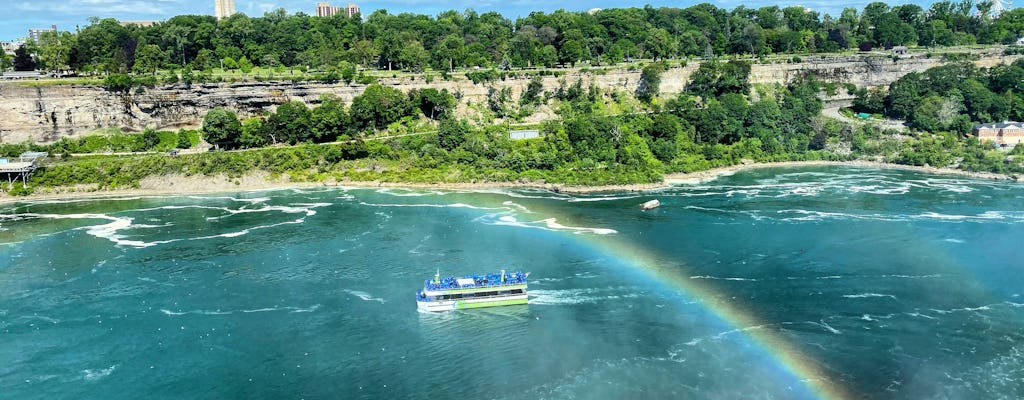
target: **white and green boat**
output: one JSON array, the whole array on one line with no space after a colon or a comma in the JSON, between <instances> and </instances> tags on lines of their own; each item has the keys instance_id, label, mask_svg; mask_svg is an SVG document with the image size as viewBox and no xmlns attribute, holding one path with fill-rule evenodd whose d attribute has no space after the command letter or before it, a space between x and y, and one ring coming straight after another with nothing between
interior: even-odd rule
<instances>
[{"instance_id":1,"label":"white and green boat","mask_svg":"<svg viewBox=\"0 0 1024 400\"><path fill-rule=\"evenodd\" d=\"M439 272L435 275L434 279L425 281L423 289L417 292L417 310L430 312L499 306L527 304L527 279L528 273L516 272L507 273L502 269L500 273L494 274L441 278Z\"/></svg>"}]
</instances>

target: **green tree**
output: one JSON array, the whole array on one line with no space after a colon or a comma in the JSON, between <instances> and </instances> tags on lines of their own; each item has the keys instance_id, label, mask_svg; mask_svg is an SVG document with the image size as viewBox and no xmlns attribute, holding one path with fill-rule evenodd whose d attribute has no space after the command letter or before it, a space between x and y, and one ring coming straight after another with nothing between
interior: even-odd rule
<instances>
[{"instance_id":1,"label":"green tree","mask_svg":"<svg viewBox=\"0 0 1024 400\"><path fill-rule=\"evenodd\" d=\"M362 94L354 98L350 110L353 122L359 129L385 129L387 125L413 113L413 106L406 95L396 89L382 86L378 84L373 84L368 86Z\"/></svg>"},{"instance_id":2,"label":"green tree","mask_svg":"<svg viewBox=\"0 0 1024 400\"><path fill-rule=\"evenodd\" d=\"M143 73L150 74L155 76L157 71L163 64L165 60L165 53L161 50L159 46L151 44L141 47L136 50L136 60L133 69L136 73Z\"/></svg>"},{"instance_id":3,"label":"green tree","mask_svg":"<svg viewBox=\"0 0 1024 400\"><path fill-rule=\"evenodd\" d=\"M234 58L230 57L225 57L222 62L224 70L234 70L238 69L238 63Z\"/></svg>"},{"instance_id":4,"label":"green tree","mask_svg":"<svg viewBox=\"0 0 1024 400\"><path fill-rule=\"evenodd\" d=\"M13 67L13 63L10 56L6 52L0 51L0 73L8 70Z\"/></svg>"},{"instance_id":5,"label":"green tree","mask_svg":"<svg viewBox=\"0 0 1024 400\"><path fill-rule=\"evenodd\" d=\"M238 68L245 74L249 74L253 70L254 66L250 60L247 57L243 56L238 60Z\"/></svg>"},{"instance_id":6,"label":"green tree","mask_svg":"<svg viewBox=\"0 0 1024 400\"><path fill-rule=\"evenodd\" d=\"M61 71L70 69L70 59L71 51L74 46L76 36L68 32L62 32L50 31L43 33L40 37L39 50L38 54L40 63L45 69L55 71Z\"/></svg>"},{"instance_id":7,"label":"green tree","mask_svg":"<svg viewBox=\"0 0 1024 400\"><path fill-rule=\"evenodd\" d=\"M340 72L342 80L347 84L351 83L355 77L356 73L355 65L349 62L345 61L340 61L338 68Z\"/></svg>"},{"instance_id":8,"label":"green tree","mask_svg":"<svg viewBox=\"0 0 1024 400\"><path fill-rule=\"evenodd\" d=\"M37 64L27 49L26 45L22 45L16 49L13 63L15 71L32 71L36 69Z\"/></svg>"},{"instance_id":9,"label":"green tree","mask_svg":"<svg viewBox=\"0 0 1024 400\"><path fill-rule=\"evenodd\" d=\"M146 128L142 134L143 140L143 150L154 150L160 143L160 139L159 135L156 130L151 128Z\"/></svg>"},{"instance_id":10,"label":"green tree","mask_svg":"<svg viewBox=\"0 0 1024 400\"><path fill-rule=\"evenodd\" d=\"M661 74L665 71L662 63L652 63L642 68L641 76L635 94L638 99L649 103L653 98L657 97L660 91Z\"/></svg>"},{"instance_id":11,"label":"green tree","mask_svg":"<svg viewBox=\"0 0 1024 400\"><path fill-rule=\"evenodd\" d=\"M399 53L399 60L404 67L414 72L423 72L423 67L429 60L429 54L420 42L415 40L406 44Z\"/></svg>"},{"instance_id":12,"label":"green tree","mask_svg":"<svg viewBox=\"0 0 1024 400\"><path fill-rule=\"evenodd\" d=\"M263 126L264 129L274 133L277 140L290 144L296 144L306 142L312 142L316 140L315 134L313 130L313 121L312 114L308 107L303 103L299 101L290 101L278 106L275 112L269 115Z\"/></svg>"},{"instance_id":13,"label":"green tree","mask_svg":"<svg viewBox=\"0 0 1024 400\"><path fill-rule=\"evenodd\" d=\"M438 146L446 150L451 151L462 145L471 132L469 124L464 120L449 118L441 120L438 129Z\"/></svg>"},{"instance_id":14,"label":"green tree","mask_svg":"<svg viewBox=\"0 0 1024 400\"><path fill-rule=\"evenodd\" d=\"M223 108L218 107L209 111L204 118L202 127L203 137L205 141L223 149L233 149L238 147L241 130L241 124L236 114Z\"/></svg>"},{"instance_id":15,"label":"green tree","mask_svg":"<svg viewBox=\"0 0 1024 400\"><path fill-rule=\"evenodd\" d=\"M240 148L257 148L269 145L273 142L269 129L265 129L261 118L255 117L253 118L248 118L241 122L241 131L239 141Z\"/></svg>"},{"instance_id":16,"label":"green tree","mask_svg":"<svg viewBox=\"0 0 1024 400\"><path fill-rule=\"evenodd\" d=\"M649 30L645 43L645 49L654 61L661 59L668 58L675 54L675 43L671 35L667 30L660 28L653 28Z\"/></svg>"},{"instance_id":17,"label":"green tree","mask_svg":"<svg viewBox=\"0 0 1024 400\"><path fill-rule=\"evenodd\" d=\"M416 104L422 113L429 118L435 120L441 120L446 119L451 116L457 103L454 97L445 88L440 91L434 88L426 88L410 92L410 97L414 104Z\"/></svg>"},{"instance_id":18,"label":"green tree","mask_svg":"<svg viewBox=\"0 0 1024 400\"><path fill-rule=\"evenodd\" d=\"M446 62L442 68L446 68L450 71L454 71L456 65L455 61L460 59L460 66L461 64L461 60L464 55L465 47L465 43L462 36L455 34L449 34L436 46L435 53L439 60Z\"/></svg>"},{"instance_id":19,"label":"green tree","mask_svg":"<svg viewBox=\"0 0 1024 400\"><path fill-rule=\"evenodd\" d=\"M178 138L176 147L180 149L187 149L192 147L192 143L187 131L183 129L178 131Z\"/></svg>"},{"instance_id":20,"label":"green tree","mask_svg":"<svg viewBox=\"0 0 1024 400\"><path fill-rule=\"evenodd\" d=\"M542 78L538 76L531 77L531 79L526 89L521 96L520 101L520 105L537 104L541 101L539 97L543 89L543 85Z\"/></svg>"},{"instance_id":21,"label":"green tree","mask_svg":"<svg viewBox=\"0 0 1024 400\"><path fill-rule=\"evenodd\" d=\"M549 68L553 67L557 65L558 56L557 51L554 46L550 45L546 45L540 49L537 59L538 64L542 65Z\"/></svg>"},{"instance_id":22,"label":"green tree","mask_svg":"<svg viewBox=\"0 0 1024 400\"><path fill-rule=\"evenodd\" d=\"M312 110L312 121L315 142L323 142L337 140L343 136L352 133L353 129L351 118L341 99L333 95L326 94L321 97L321 105Z\"/></svg>"}]
</instances>

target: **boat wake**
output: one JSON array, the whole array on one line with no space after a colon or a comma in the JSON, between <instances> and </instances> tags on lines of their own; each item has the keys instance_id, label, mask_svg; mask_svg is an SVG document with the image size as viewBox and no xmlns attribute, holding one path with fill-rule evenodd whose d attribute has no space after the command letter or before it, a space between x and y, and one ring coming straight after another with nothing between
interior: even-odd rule
<instances>
[{"instance_id":1,"label":"boat wake","mask_svg":"<svg viewBox=\"0 0 1024 400\"><path fill-rule=\"evenodd\" d=\"M369 294L365 292L345 289L343 291L359 298L364 301L376 301L383 304L386 301L382 298L373 297Z\"/></svg>"},{"instance_id":2,"label":"boat wake","mask_svg":"<svg viewBox=\"0 0 1024 400\"><path fill-rule=\"evenodd\" d=\"M161 312L168 316L201 315L212 316L221 315L244 314L280 311L286 311L292 313L307 313L316 311L320 308L321 304L317 304L305 308L288 306L284 307L271 307L255 309L227 310L228 311L216 310L201 310L179 311L173 311L165 309L160 309Z\"/></svg>"},{"instance_id":3,"label":"boat wake","mask_svg":"<svg viewBox=\"0 0 1024 400\"><path fill-rule=\"evenodd\" d=\"M86 369L81 371L83 375L83 379L90 381L95 381L103 378L108 376L114 372L118 365L116 364L104 369Z\"/></svg>"}]
</instances>

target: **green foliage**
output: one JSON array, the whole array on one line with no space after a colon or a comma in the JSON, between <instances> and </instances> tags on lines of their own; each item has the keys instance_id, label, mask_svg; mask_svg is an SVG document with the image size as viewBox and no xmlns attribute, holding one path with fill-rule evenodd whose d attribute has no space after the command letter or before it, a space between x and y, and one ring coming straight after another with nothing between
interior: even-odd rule
<instances>
[{"instance_id":1,"label":"green foliage","mask_svg":"<svg viewBox=\"0 0 1024 400\"><path fill-rule=\"evenodd\" d=\"M658 96L660 89L661 75L665 69L663 63L652 63L642 69L640 79L635 94L638 99L645 102L650 103L653 98Z\"/></svg>"},{"instance_id":2,"label":"green foliage","mask_svg":"<svg viewBox=\"0 0 1024 400\"><path fill-rule=\"evenodd\" d=\"M539 96L543 89L542 77L535 76L531 78L526 90L522 94L519 101L520 105L538 105L541 100Z\"/></svg>"},{"instance_id":3,"label":"green foliage","mask_svg":"<svg viewBox=\"0 0 1024 400\"><path fill-rule=\"evenodd\" d=\"M733 60L726 63L721 63L713 60L704 63L695 71L686 87L686 91L703 98L717 97L727 93L736 93L745 95L750 92L749 76L751 68L751 64L745 61Z\"/></svg>"},{"instance_id":4,"label":"green foliage","mask_svg":"<svg viewBox=\"0 0 1024 400\"><path fill-rule=\"evenodd\" d=\"M354 130L349 113L344 104L338 97L331 95L322 96L320 106L312 110L312 118L314 141L319 142L323 142L337 140L353 133Z\"/></svg>"},{"instance_id":5,"label":"green foliage","mask_svg":"<svg viewBox=\"0 0 1024 400\"><path fill-rule=\"evenodd\" d=\"M36 69L37 65L26 46L27 45L20 45L15 51L15 55L13 61L13 66L16 71L31 71Z\"/></svg>"},{"instance_id":6,"label":"green foliage","mask_svg":"<svg viewBox=\"0 0 1024 400\"><path fill-rule=\"evenodd\" d=\"M202 130L203 134L203 139L207 142L224 149L231 149L238 148L241 131L241 124L237 116L234 112L221 108L216 108L209 111L204 118Z\"/></svg>"},{"instance_id":7,"label":"green foliage","mask_svg":"<svg viewBox=\"0 0 1024 400\"><path fill-rule=\"evenodd\" d=\"M305 104L299 101L291 101L278 106L275 112L270 114L261 128L276 140L273 141L287 143L292 145L305 142L318 142L319 138L313 128L313 114ZM332 106L326 110L333 110Z\"/></svg>"},{"instance_id":8,"label":"green foliage","mask_svg":"<svg viewBox=\"0 0 1024 400\"><path fill-rule=\"evenodd\" d=\"M122 93L127 93L137 84L130 75L124 74L109 74L104 81L104 87L110 91Z\"/></svg>"},{"instance_id":9,"label":"green foliage","mask_svg":"<svg viewBox=\"0 0 1024 400\"><path fill-rule=\"evenodd\" d=\"M190 136L188 131L182 130L178 130L177 137L176 148L181 149L186 149L190 148L195 144Z\"/></svg>"},{"instance_id":10,"label":"green foliage","mask_svg":"<svg viewBox=\"0 0 1024 400\"><path fill-rule=\"evenodd\" d=\"M354 124L360 129L382 129L404 117L413 115L414 106L407 96L397 89L382 86L378 84L372 84L366 88L362 94L354 98L350 113Z\"/></svg>"},{"instance_id":11,"label":"green foliage","mask_svg":"<svg viewBox=\"0 0 1024 400\"><path fill-rule=\"evenodd\" d=\"M413 90L408 94L413 104L417 106L424 116L434 120L444 119L450 117L454 110L457 103L454 97L449 93L447 89L438 90L433 88L427 88L419 90Z\"/></svg>"},{"instance_id":12,"label":"green foliage","mask_svg":"<svg viewBox=\"0 0 1024 400\"><path fill-rule=\"evenodd\" d=\"M491 82L497 80L501 75L499 72L493 69L489 69L487 70L480 70L470 71L465 73L466 77L471 80L475 84L479 84Z\"/></svg>"},{"instance_id":13,"label":"green foliage","mask_svg":"<svg viewBox=\"0 0 1024 400\"><path fill-rule=\"evenodd\" d=\"M488 109L495 113L495 116L502 118L512 115L512 111L509 105L511 98L511 88L507 87L502 87L500 90L490 85L487 92L487 101Z\"/></svg>"},{"instance_id":14,"label":"green foliage","mask_svg":"<svg viewBox=\"0 0 1024 400\"><path fill-rule=\"evenodd\" d=\"M438 130L438 145L444 149L450 151L455 149L464 143L466 139L471 133L471 129L468 123L464 120L458 120L451 118L447 118L440 122Z\"/></svg>"}]
</instances>

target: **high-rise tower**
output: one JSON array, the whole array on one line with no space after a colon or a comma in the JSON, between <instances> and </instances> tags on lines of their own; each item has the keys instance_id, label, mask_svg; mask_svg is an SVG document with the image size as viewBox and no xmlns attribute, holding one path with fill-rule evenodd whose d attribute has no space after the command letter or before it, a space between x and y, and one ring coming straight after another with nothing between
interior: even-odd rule
<instances>
[{"instance_id":1,"label":"high-rise tower","mask_svg":"<svg viewBox=\"0 0 1024 400\"><path fill-rule=\"evenodd\" d=\"M215 15L218 20L223 19L229 17L235 13L235 9L234 0L214 0L215 6Z\"/></svg>"}]
</instances>

